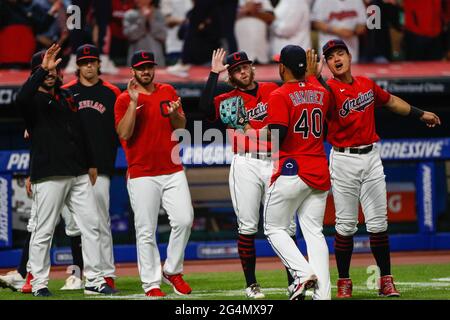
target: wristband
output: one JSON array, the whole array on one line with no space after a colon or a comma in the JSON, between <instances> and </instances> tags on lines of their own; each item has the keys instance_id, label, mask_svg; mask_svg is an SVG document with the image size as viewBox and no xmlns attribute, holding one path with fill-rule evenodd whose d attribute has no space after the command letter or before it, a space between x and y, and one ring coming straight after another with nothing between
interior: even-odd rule
<instances>
[{"instance_id":1,"label":"wristband","mask_svg":"<svg viewBox=\"0 0 450 320\"><path fill-rule=\"evenodd\" d=\"M423 116L424 112L424 111L411 105L410 108L411 108L410 111L409 116L419 119Z\"/></svg>"}]
</instances>

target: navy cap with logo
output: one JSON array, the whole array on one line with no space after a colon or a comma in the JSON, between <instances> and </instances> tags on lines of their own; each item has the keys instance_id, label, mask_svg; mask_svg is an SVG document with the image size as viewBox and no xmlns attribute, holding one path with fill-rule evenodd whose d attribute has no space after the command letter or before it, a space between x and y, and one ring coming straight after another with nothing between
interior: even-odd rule
<instances>
[{"instance_id":1,"label":"navy cap with logo","mask_svg":"<svg viewBox=\"0 0 450 320\"><path fill-rule=\"evenodd\" d=\"M279 58L277 58L278 62L284 65L292 71L299 73L306 72L306 63L307 63L305 50L299 46L295 45L286 45L281 51Z\"/></svg>"},{"instance_id":2,"label":"navy cap with logo","mask_svg":"<svg viewBox=\"0 0 450 320\"><path fill-rule=\"evenodd\" d=\"M77 48L76 55L76 61L79 62L80 60L89 59L94 59L99 60L99 51L97 47L88 43Z\"/></svg>"},{"instance_id":3,"label":"navy cap with logo","mask_svg":"<svg viewBox=\"0 0 450 320\"><path fill-rule=\"evenodd\" d=\"M247 55L244 51L240 51L231 54L226 57L226 64L230 65L226 68L230 71L231 70L239 65L244 64L251 64L254 62L250 60L249 60Z\"/></svg>"},{"instance_id":4,"label":"navy cap with logo","mask_svg":"<svg viewBox=\"0 0 450 320\"><path fill-rule=\"evenodd\" d=\"M131 66L134 68L138 67L144 64L158 65L155 61L154 55L152 52L141 50L135 52L134 53L131 60Z\"/></svg>"},{"instance_id":5,"label":"navy cap with logo","mask_svg":"<svg viewBox=\"0 0 450 320\"><path fill-rule=\"evenodd\" d=\"M344 41L340 39L333 39L331 40L330 40L324 45L322 50L325 57L331 53L334 50L338 48L342 48L349 52L348 48Z\"/></svg>"},{"instance_id":6,"label":"navy cap with logo","mask_svg":"<svg viewBox=\"0 0 450 320\"><path fill-rule=\"evenodd\" d=\"M32 56L31 63L31 70L32 72L36 71L38 67L42 64L43 58L45 54L45 52L47 51L43 50L36 53Z\"/></svg>"}]
</instances>

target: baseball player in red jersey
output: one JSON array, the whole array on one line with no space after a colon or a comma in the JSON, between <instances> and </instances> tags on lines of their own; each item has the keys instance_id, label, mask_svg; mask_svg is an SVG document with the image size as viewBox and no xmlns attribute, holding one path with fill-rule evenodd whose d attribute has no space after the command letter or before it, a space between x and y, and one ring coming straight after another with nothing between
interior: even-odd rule
<instances>
[{"instance_id":1,"label":"baseball player in red jersey","mask_svg":"<svg viewBox=\"0 0 450 320\"><path fill-rule=\"evenodd\" d=\"M328 247L322 232L326 201L330 184L330 178L326 156L323 144L323 126L330 103L330 94L321 86L313 82L305 82L306 53L300 46L288 45L282 49L279 60L279 72L284 84L272 93L268 105L268 127L273 142L277 129L280 146L279 155L275 165L275 170L266 196L264 216L264 227L265 233L274 250L295 278L289 299L294 300L304 299L306 290L314 288L313 300L329 300L331 296ZM309 263L305 258L287 232L293 214L297 216L307 247Z\"/></svg>"},{"instance_id":2,"label":"baseball player in red jersey","mask_svg":"<svg viewBox=\"0 0 450 320\"><path fill-rule=\"evenodd\" d=\"M255 237L258 230L260 204L264 201L264 197L273 168L270 150L271 146L265 140L256 142L245 136L243 132L235 130L231 139L234 155L231 165L229 177L230 192L234 209L237 217L238 227L238 251L246 280L247 287L245 293L248 298L259 299L265 297L256 278L255 272L256 266ZM211 71L200 101L200 108L209 120L218 120L220 115L220 104L227 99L238 96L242 97L250 126L255 129L259 129L265 126L267 115L267 103L272 92L278 88L278 84L271 82L256 82L252 62L244 51L233 53L227 56L223 48L213 51ZM229 82L236 88L228 92L214 97L218 79L220 73L228 70ZM294 219L290 226L289 233L291 237L295 237L296 227ZM292 283L293 279L288 271L288 283ZM222 64L226 55L226 64Z\"/></svg>"},{"instance_id":3,"label":"baseball player in red jersey","mask_svg":"<svg viewBox=\"0 0 450 320\"><path fill-rule=\"evenodd\" d=\"M379 139L375 127L374 109L383 106L398 114L419 119L431 127L441 124L439 117L433 113L421 110L412 106L400 98L393 95L380 88L373 80L359 76L352 76L351 71L352 56L343 40L329 40L323 48L326 62L334 77L326 81L333 94L335 105L331 110L327 119L328 127L328 140L333 147L330 156L330 170L336 215L335 252L339 275L337 297L342 298L352 297L352 282L349 275L349 270L353 247L353 235L357 232L359 202L361 203L367 230L370 236L370 246L380 271L379 296L399 296L399 292L396 290L391 272L388 233L386 187L385 177L377 143Z\"/></svg>"},{"instance_id":4,"label":"baseball player in red jersey","mask_svg":"<svg viewBox=\"0 0 450 320\"><path fill-rule=\"evenodd\" d=\"M172 286L177 294L183 295L191 293L191 287L182 279L184 252L190 235L193 218L193 210L187 180L177 151L177 142L171 139L174 129L185 128L186 122L180 99L172 86L154 82L156 64L153 53L145 51L138 51L133 54L131 64L133 79L129 82L127 90L120 95L115 106L116 129L124 149L128 165L127 184L131 205L134 212L138 258L138 266L143 288L147 296L160 297L166 294L160 290L161 279ZM156 231L160 207L164 208L168 214L172 230L170 236L165 264L162 270L156 239Z\"/></svg>"}]
</instances>

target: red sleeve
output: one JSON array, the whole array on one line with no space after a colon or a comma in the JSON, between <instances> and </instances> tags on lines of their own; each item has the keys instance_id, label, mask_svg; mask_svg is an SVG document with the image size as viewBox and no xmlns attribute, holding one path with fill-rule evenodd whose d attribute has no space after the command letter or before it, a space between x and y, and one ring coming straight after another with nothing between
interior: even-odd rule
<instances>
[{"instance_id":1,"label":"red sleeve","mask_svg":"<svg viewBox=\"0 0 450 320\"><path fill-rule=\"evenodd\" d=\"M375 102L376 106L382 106L386 104L387 104L390 99L391 96L389 92L386 91L380 87L373 81L373 88L375 95Z\"/></svg>"},{"instance_id":2,"label":"red sleeve","mask_svg":"<svg viewBox=\"0 0 450 320\"><path fill-rule=\"evenodd\" d=\"M171 101L177 101L179 97L174 87L170 86L169 86L171 93ZM178 113L184 116L185 115L184 112L182 105L180 105L180 106L177 111L178 111Z\"/></svg>"},{"instance_id":3,"label":"red sleeve","mask_svg":"<svg viewBox=\"0 0 450 320\"><path fill-rule=\"evenodd\" d=\"M277 93L278 94L272 94L268 102L268 117L266 121L267 125L272 124L277 124L282 125L288 127L289 125L289 112L288 105L282 95Z\"/></svg>"},{"instance_id":4,"label":"red sleeve","mask_svg":"<svg viewBox=\"0 0 450 320\"><path fill-rule=\"evenodd\" d=\"M314 75L311 75L306 77L306 82L308 82L314 84L314 85L322 87L322 85Z\"/></svg>"},{"instance_id":5,"label":"red sleeve","mask_svg":"<svg viewBox=\"0 0 450 320\"><path fill-rule=\"evenodd\" d=\"M73 80L62 86L63 89L68 89L72 86L76 84L78 80L76 79Z\"/></svg>"},{"instance_id":6,"label":"red sleeve","mask_svg":"<svg viewBox=\"0 0 450 320\"><path fill-rule=\"evenodd\" d=\"M118 98L116 101L114 108L115 120L116 129L119 123L122 119L126 112L129 105L130 99L127 93L122 93Z\"/></svg>"}]
</instances>

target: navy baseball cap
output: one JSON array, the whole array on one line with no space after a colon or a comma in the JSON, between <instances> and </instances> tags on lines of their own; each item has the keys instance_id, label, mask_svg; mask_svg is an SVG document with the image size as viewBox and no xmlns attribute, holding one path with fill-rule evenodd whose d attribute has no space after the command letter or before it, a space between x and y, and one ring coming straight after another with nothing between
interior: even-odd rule
<instances>
[{"instance_id":1,"label":"navy baseball cap","mask_svg":"<svg viewBox=\"0 0 450 320\"><path fill-rule=\"evenodd\" d=\"M94 59L99 60L99 51L97 47L88 43L77 48L76 55L76 60L77 62L84 59Z\"/></svg>"},{"instance_id":2,"label":"navy baseball cap","mask_svg":"<svg viewBox=\"0 0 450 320\"><path fill-rule=\"evenodd\" d=\"M144 64L148 64L157 65L155 61L154 55L152 52L141 50L135 52L134 53L131 60L131 66L134 68Z\"/></svg>"},{"instance_id":3,"label":"navy baseball cap","mask_svg":"<svg viewBox=\"0 0 450 320\"><path fill-rule=\"evenodd\" d=\"M43 58L45 54L45 52L47 51L43 50L36 53L32 56L31 63L31 70L32 72L36 71L37 68L42 64Z\"/></svg>"},{"instance_id":4,"label":"navy baseball cap","mask_svg":"<svg viewBox=\"0 0 450 320\"><path fill-rule=\"evenodd\" d=\"M307 62L305 50L301 47L296 45L286 45L281 51L279 58L277 57L278 62L284 65L292 71L301 73L305 71Z\"/></svg>"},{"instance_id":5,"label":"navy baseball cap","mask_svg":"<svg viewBox=\"0 0 450 320\"><path fill-rule=\"evenodd\" d=\"M342 48L349 52L348 48L344 41L340 39L333 39L331 40L330 40L324 45L322 50L325 57L329 54L334 50L338 48Z\"/></svg>"},{"instance_id":6,"label":"navy baseball cap","mask_svg":"<svg viewBox=\"0 0 450 320\"><path fill-rule=\"evenodd\" d=\"M251 64L254 62L250 60L249 60L247 55L244 51L240 51L231 54L226 57L226 64L230 65L226 68L230 71L231 70L237 66L243 64Z\"/></svg>"}]
</instances>

